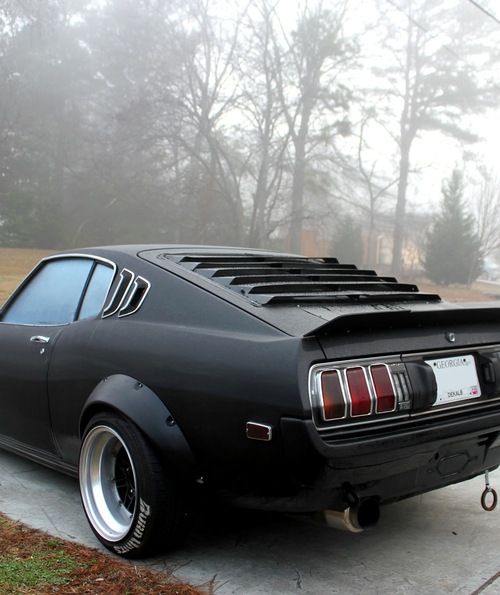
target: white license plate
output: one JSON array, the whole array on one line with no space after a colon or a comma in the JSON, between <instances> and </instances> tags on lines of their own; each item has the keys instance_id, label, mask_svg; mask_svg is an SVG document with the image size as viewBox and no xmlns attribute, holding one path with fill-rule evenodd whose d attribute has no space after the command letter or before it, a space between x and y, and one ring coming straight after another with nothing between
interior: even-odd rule
<instances>
[{"instance_id":1,"label":"white license plate","mask_svg":"<svg viewBox=\"0 0 500 595\"><path fill-rule=\"evenodd\" d=\"M441 405L481 397L481 392L474 357L471 355L461 355L459 356L430 360L426 360L427 364L432 367L437 381L437 398L434 406Z\"/></svg>"}]
</instances>

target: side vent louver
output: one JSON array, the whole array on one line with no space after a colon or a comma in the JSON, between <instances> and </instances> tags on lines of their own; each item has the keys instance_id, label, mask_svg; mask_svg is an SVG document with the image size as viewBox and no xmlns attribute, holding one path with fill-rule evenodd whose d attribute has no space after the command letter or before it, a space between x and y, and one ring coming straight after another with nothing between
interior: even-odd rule
<instances>
[{"instance_id":1,"label":"side vent louver","mask_svg":"<svg viewBox=\"0 0 500 595\"><path fill-rule=\"evenodd\" d=\"M135 313L141 306L150 288L151 284L147 280L142 277L138 276L135 280L131 291L124 305L120 310L118 316L123 317L128 316Z\"/></svg>"},{"instance_id":2,"label":"side vent louver","mask_svg":"<svg viewBox=\"0 0 500 595\"><path fill-rule=\"evenodd\" d=\"M104 310L102 316L103 318L114 315L119 309L133 281L134 275L129 269L122 269L119 280L114 293Z\"/></svg>"},{"instance_id":3,"label":"side vent louver","mask_svg":"<svg viewBox=\"0 0 500 595\"><path fill-rule=\"evenodd\" d=\"M140 276L134 277L134 273L124 268L120 273L120 277L113 295L109 301L103 312L102 317L105 318L114 315L117 311L119 317L124 317L133 314L139 310L151 286L150 282L146 279Z\"/></svg>"},{"instance_id":4,"label":"side vent louver","mask_svg":"<svg viewBox=\"0 0 500 595\"><path fill-rule=\"evenodd\" d=\"M417 286L412 284L400 283L393 277L378 276L375 271L358 269L355 265L340 264L336 258L313 258L277 255L225 254L170 254L160 250L154 253L155 259L173 261L184 268L236 293L247 298L256 304L267 305L300 302L347 302L358 301L362 302L409 301L441 301L438 295L420 293Z\"/></svg>"}]
</instances>

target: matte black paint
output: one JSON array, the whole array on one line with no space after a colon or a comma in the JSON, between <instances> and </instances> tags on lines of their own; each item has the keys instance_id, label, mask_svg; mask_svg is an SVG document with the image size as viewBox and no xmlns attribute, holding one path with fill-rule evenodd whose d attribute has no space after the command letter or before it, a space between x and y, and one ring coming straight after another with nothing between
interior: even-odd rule
<instances>
[{"instance_id":1,"label":"matte black paint","mask_svg":"<svg viewBox=\"0 0 500 595\"><path fill-rule=\"evenodd\" d=\"M179 473L189 479L196 479L197 475L196 462L189 446L183 434L170 412L159 398L148 388L138 381L125 375L115 375L106 378L95 388L87 400L81 415L79 424L81 437L90 419L97 413L109 409L117 411L134 422L139 428L151 441L156 449L161 452L166 464L176 467Z\"/></svg>"},{"instance_id":2,"label":"matte black paint","mask_svg":"<svg viewBox=\"0 0 500 595\"><path fill-rule=\"evenodd\" d=\"M123 267L148 280L152 287L139 311L122 319L116 314L54 327L30 327L0 323L0 445L75 475L82 432L90 416L103 409L117 409L141 429L167 462L191 482L198 480L236 504L280 510L315 510L322 507L342 507L353 498L373 497L387 502L465 479L500 464L500 403L493 402L462 412L437 413L424 419L387 420L376 427L318 431L313 424L307 377L312 364L328 361L401 354L410 362L412 353L464 348L489 361L483 346L500 344L500 310L498 304L464 307L442 303L352 304L327 306L286 304L259 306L170 262L161 267L145 259L150 248L185 252L190 248L130 246L85 249L78 252L110 259L118 268L106 305L116 288ZM244 433L247 420L272 425L274 438L269 442L250 441ZM39 334L52 338L47 346L31 343L29 337ZM490 383L487 393L493 399L500 396L500 386ZM252 253L249 249L218 249L219 253ZM451 346L445 333L454 331L458 340Z\"/></svg>"}]
</instances>

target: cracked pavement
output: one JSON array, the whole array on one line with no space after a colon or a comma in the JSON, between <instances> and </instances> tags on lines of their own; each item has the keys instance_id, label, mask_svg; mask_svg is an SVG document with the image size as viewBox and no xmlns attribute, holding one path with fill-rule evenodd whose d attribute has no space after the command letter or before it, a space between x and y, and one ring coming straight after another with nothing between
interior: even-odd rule
<instances>
[{"instance_id":1,"label":"cracked pavement","mask_svg":"<svg viewBox=\"0 0 500 595\"><path fill-rule=\"evenodd\" d=\"M481 477L473 480L382 508L382 519L376 528L361 534L352 534L306 523L294 517L251 512L224 512L218 509L201 521L185 545L174 552L146 561L146 565L160 571L173 574L196 585L212 583L218 595L240 594L251 595L274 593L287 594L392 594L449 593L463 595L500 595L500 508L491 513L484 512L479 503L485 480ZM95 547L100 547L87 524L81 505L76 481L4 451L0 450L0 510L13 518L57 536ZM500 471L490 474L491 485L500 491Z\"/></svg>"}]
</instances>

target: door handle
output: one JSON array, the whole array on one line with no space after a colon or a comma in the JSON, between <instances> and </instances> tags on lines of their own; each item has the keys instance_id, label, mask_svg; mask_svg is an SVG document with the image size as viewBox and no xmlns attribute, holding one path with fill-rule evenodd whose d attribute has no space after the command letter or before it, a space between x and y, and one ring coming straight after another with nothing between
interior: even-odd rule
<instances>
[{"instance_id":1,"label":"door handle","mask_svg":"<svg viewBox=\"0 0 500 595\"><path fill-rule=\"evenodd\" d=\"M50 342L50 337L44 336L38 335L40 336L32 336L30 339L31 342L35 343L46 344Z\"/></svg>"}]
</instances>

